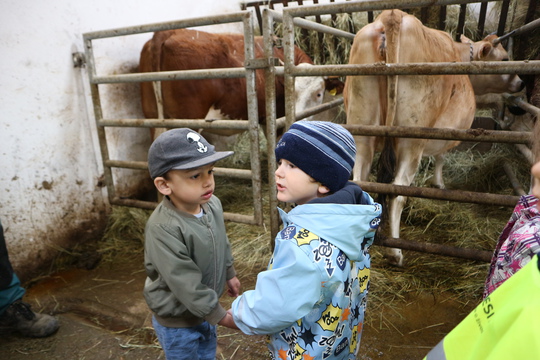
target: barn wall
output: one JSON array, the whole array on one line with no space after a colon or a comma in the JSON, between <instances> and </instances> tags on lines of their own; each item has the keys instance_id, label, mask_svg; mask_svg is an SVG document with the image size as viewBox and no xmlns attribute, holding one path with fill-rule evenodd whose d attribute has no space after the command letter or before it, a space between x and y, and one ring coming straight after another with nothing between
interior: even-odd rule
<instances>
[{"instance_id":1,"label":"barn wall","mask_svg":"<svg viewBox=\"0 0 540 360\"><path fill-rule=\"evenodd\" d=\"M59 246L67 248L78 242L101 233L105 224L108 207L105 188L99 186L102 168L91 105L86 69L73 67L72 52L84 52L82 34L86 32L230 12L239 11L239 0L200 0L196 1L180 0L139 1L133 0L96 0L92 2L60 0L45 2L26 0L3 0L0 5L0 71L2 78L0 85L1 114L0 119L1 168L0 173L0 220L3 226L11 259L16 271L23 280L27 279L54 257ZM96 42L96 60L99 73L123 73L136 71L140 48L152 34L134 36ZM114 118L142 116L137 85L110 85L103 90L105 115ZM111 158L131 160L144 160L149 142L148 132L140 129L114 129L107 134L111 143ZM128 196L144 185L147 175L140 171L136 174L117 173L117 182ZM241 31L238 23L224 26L208 28L208 31Z\"/></svg>"}]
</instances>

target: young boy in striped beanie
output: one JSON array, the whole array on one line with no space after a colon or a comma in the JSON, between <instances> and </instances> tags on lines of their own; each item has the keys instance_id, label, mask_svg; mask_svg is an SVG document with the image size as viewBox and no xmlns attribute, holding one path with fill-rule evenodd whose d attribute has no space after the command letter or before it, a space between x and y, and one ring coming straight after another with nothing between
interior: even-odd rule
<instances>
[{"instance_id":1,"label":"young boy in striped beanie","mask_svg":"<svg viewBox=\"0 0 540 360\"><path fill-rule=\"evenodd\" d=\"M342 126L331 122L313 121L300 121L293 124L277 144L275 151L278 167L275 173L278 193L278 200L296 205L288 214L279 208L284 227L275 238L275 249L267 270L259 274L254 290L247 291L235 300L230 311L236 326L246 334L268 334L270 340L268 344L272 359L355 359L359 348L370 277L370 256L368 251L379 223L381 207L355 183L348 181L354 164L356 148L352 135Z\"/></svg>"}]
</instances>

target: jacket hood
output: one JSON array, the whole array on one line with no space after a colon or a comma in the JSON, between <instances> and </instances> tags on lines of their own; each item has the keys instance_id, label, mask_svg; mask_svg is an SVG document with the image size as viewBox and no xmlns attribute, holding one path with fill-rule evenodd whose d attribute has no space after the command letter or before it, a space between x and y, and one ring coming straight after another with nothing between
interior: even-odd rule
<instances>
[{"instance_id":1,"label":"jacket hood","mask_svg":"<svg viewBox=\"0 0 540 360\"><path fill-rule=\"evenodd\" d=\"M364 251L372 244L375 232L379 225L381 212L381 208L380 204L374 202L372 198L366 193L361 190L362 194L359 198L363 199L364 204L344 204L313 202L297 206L288 213L286 213L281 209L279 209L281 217L285 225L293 223L312 232L341 249L351 260L362 260Z\"/></svg>"}]
</instances>

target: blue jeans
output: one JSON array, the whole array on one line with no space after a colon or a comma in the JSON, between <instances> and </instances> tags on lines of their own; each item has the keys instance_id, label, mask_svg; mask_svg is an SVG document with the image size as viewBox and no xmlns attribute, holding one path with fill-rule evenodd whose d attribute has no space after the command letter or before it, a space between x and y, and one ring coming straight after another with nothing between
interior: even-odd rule
<instances>
[{"instance_id":1,"label":"blue jeans","mask_svg":"<svg viewBox=\"0 0 540 360\"><path fill-rule=\"evenodd\" d=\"M152 322L159 341L164 351L167 360L215 360L217 344L216 326L210 325L207 321L201 324L193 327L183 328L174 328L166 327L158 323L153 316Z\"/></svg>"}]
</instances>

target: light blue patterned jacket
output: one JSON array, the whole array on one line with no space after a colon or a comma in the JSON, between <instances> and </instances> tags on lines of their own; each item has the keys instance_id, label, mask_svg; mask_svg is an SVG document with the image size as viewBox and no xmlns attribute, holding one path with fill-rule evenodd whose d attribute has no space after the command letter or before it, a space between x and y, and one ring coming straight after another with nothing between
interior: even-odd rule
<instances>
[{"instance_id":1,"label":"light blue patterned jacket","mask_svg":"<svg viewBox=\"0 0 540 360\"><path fill-rule=\"evenodd\" d=\"M284 225L283 230L276 236L275 249L267 270L259 274L255 289L247 291L235 300L232 306L233 318L240 329L247 334L268 334L271 359L354 359L359 348L370 277L370 256L368 251L379 223L381 207L355 184L349 183L349 191L353 185L356 201L362 199L361 204L310 203L298 206L288 213L279 209Z\"/></svg>"}]
</instances>

